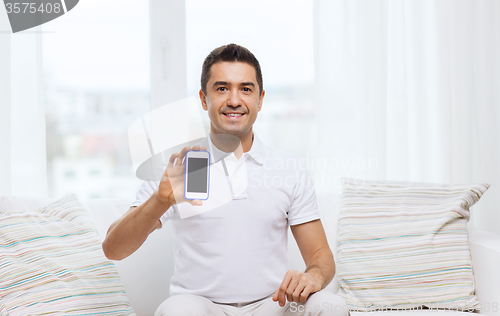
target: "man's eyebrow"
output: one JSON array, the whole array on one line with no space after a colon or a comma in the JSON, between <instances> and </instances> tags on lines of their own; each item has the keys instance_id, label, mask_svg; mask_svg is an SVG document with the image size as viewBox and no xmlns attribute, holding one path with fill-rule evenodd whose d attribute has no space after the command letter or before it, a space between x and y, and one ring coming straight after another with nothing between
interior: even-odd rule
<instances>
[{"instance_id":1,"label":"man's eyebrow","mask_svg":"<svg viewBox=\"0 0 500 316\"><path fill-rule=\"evenodd\" d=\"M252 82L243 82L239 85L246 86L251 86L255 87L255 84Z\"/></svg>"},{"instance_id":2,"label":"man's eyebrow","mask_svg":"<svg viewBox=\"0 0 500 316\"><path fill-rule=\"evenodd\" d=\"M225 81L217 81L213 83L213 87L221 85L229 85L231 84ZM239 84L242 86L251 86L255 87L255 83L251 82L243 82Z\"/></svg>"},{"instance_id":3,"label":"man's eyebrow","mask_svg":"<svg viewBox=\"0 0 500 316\"><path fill-rule=\"evenodd\" d=\"M217 81L215 82L214 82L213 86L224 85L228 85L228 82L222 81Z\"/></svg>"}]
</instances>

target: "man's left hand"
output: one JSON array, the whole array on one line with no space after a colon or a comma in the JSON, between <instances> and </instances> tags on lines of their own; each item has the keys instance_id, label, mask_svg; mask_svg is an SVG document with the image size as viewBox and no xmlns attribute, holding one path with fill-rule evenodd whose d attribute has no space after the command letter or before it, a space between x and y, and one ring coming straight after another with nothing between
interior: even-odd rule
<instances>
[{"instance_id":1,"label":"man's left hand","mask_svg":"<svg viewBox=\"0 0 500 316\"><path fill-rule=\"evenodd\" d=\"M320 290L321 290L321 283L309 273L301 272L294 270L289 270L286 274L279 288L275 292L273 297L273 301L279 301L279 304L282 308L285 304L287 299L291 302L306 302L309 295Z\"/></svg>"}]
</instances>

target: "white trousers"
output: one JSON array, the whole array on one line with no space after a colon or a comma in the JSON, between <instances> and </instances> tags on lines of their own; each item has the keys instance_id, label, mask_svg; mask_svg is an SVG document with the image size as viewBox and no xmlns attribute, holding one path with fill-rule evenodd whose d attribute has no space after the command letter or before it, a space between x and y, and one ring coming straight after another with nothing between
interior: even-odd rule
<instances>
[{"instance_id":1,"label":"white trousers","mask_svg":"<svg viewBox=\"0 0 500 316\"><path fill-rule=\"evenodd\" d=\"M310 295L305 303L286 302L285 307L280 307L278 303L272 300L272 295L257 301L246 303L227 304L219 303L215 303L205 297L189 294L181 294L171 296L160 305L155 313L155 316L279 316L328 316L348 316L349 312L345 300L339 296L328 291L323 290Z\"/></svg>"}]
</instances>

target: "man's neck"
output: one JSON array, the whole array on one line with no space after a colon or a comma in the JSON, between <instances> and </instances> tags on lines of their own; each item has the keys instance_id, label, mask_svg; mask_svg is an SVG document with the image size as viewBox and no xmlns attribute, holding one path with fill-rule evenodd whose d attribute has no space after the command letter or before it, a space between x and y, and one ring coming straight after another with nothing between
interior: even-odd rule
<instances>
[{"instance_id":1,"label":"man's neck","mask_svg":"<svg viewBox=\"0 0 500 316\"><path fill-rule=\"evenodd\" d=\"M237 159L240 159L244 152L248 152L252 147L254 135L252 130L248 131L250 132L240 137L235 135L223 134L219 134L211 132L210 137L213 144L219 149L225 152L234 152Z\"/></svg>"}]
</instances>

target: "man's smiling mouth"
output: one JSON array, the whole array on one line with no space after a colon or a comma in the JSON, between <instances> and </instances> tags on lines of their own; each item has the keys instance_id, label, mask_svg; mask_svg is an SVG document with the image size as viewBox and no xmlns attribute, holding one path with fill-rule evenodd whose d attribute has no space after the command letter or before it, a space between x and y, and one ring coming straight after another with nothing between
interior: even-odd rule
<instances>
[{"instance_id":1,"label":"man's smiling mouth","mask_svg":"<svg viewBox=\"0 0 500 316\"><path fill-rule=\"evenodd\" d=\"M244 113L222 113L226 116L231 117L240 117L244 115Z\"/></svg>"}]
</instances>

